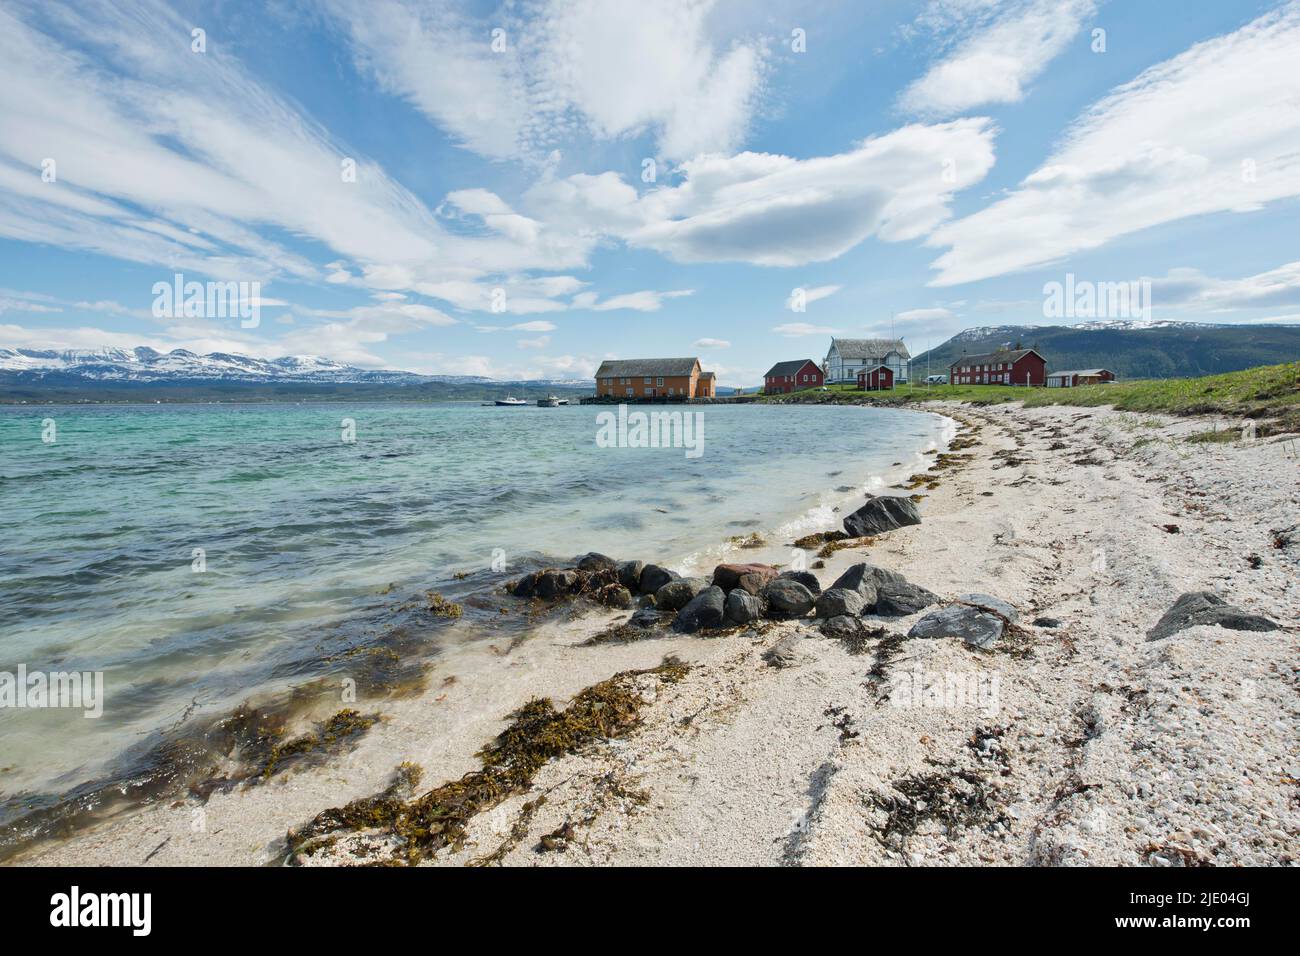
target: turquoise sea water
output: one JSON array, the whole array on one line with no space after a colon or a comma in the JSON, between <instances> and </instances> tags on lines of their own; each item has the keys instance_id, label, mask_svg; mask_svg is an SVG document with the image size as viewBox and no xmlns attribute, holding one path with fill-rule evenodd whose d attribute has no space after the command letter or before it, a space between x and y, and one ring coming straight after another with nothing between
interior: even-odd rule
<instances>
[{"instance_id":1,"label":"turquoise sea water","mask_svg":"<svg viewBox=\"0 0 1300 956\"><path fill-rule=\"evenodd\" d=\"M360 631L380 629L402 598L433 588L463 594L457 572L481 588L497 583L544 555L566 559L589 549L707 572L735 535L787 536L837 526L832 508L872 488L886 472L915 470L917 453L944 440L944 420L927 414L887 409L792 406L703 406L704 453L692 459L680 448L598 448L597 407L499 408L466 404L3 407L0 418L0 669L104 671L107 691L103 718L88 721L77 711L0 711L0 795L59 791L101 772L125 747L197 710L213 710L310 675L313 662ZM44 419L54 420L56 441L42 442ZM355 421L355 442L343 441L343 419ZM494 554L508 566L505 574L490 571Z\"/></svg>"}]
</instances>

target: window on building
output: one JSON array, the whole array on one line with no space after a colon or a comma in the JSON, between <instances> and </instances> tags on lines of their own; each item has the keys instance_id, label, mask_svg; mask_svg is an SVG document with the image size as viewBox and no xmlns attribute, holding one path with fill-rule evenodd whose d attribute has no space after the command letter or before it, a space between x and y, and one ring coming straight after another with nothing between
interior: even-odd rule
<instances>
[{"instance_id":1,"label":"window on building","mask_svg":"<svg viewBox=\"0 0 1300 956\"><path fill-rule=\"evenodd\" d=\"M655 385L659 386L663 386L665 380L661 377L657 377Z\"/></svg>"}]
</instances>

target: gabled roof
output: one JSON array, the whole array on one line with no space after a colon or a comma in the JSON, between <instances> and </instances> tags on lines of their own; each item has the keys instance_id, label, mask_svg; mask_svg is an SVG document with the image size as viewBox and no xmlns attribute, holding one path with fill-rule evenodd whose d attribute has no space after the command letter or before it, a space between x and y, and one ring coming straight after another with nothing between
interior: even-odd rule
<instances>
[{"instance_id":1,"label":"gabled roof","mask_svg":"<svg viewBox=\"0 0 1300 956\"><path fill-rule=\"evenodd\" d=\"M1026 355L1032 353L1043 358L1035 349L1031 348L961 356L949 365L950 370L959 366L970 365L1007 363L1014 363Z\"/></svg>"},{"instance_id":2,"label":"gabled roof","mask_svg":"<svg viewBox=\"0 0 1300 956\"><path fill-rule=\"evenodd\" d=\"M697 357L679 358L635 359L625 360L604 360L595 374L596 379L611 377L689 377L699 362Z\"/></svg>"},{"instance_id":3,"label":"gabled roof","mask_svg":"<svg viewBox=\"0 0 1300 956\"><path fill-rule=\"evenodd\" d=\"M1098 375L1104 372L1111 372L1107 369L1084 369L1082 370L1070 370L1054 371L1047 374L1050 376L1063 376L1068 375L1077 376L1082 375L1087 376L1094 375Z\"/></svg>"},{"instance_id":4,"label":"gabled roof","mask_svg":"<svg viewBox=\"0 0 1300 956\"><path fill-rule=\"evenodd\" d=\"M765 377L777 377L797 374L805 365L812 364L820 371L819 367L809 359L780 362L774 365L765 375Z\"/></svg>"},{"instance_id":5,"label":"gabled roof","mask_svg":"<svg viewBox=\"0 0 1300 956\"><path fill-rule=\"evenodd\" d=\"M887 365L879 364L874 366L868 367L863 369L858 372L859 376L869 374L879 369L882 369L892 374L892 370Z\"/></svg>"},{"instance_id":6,"label":"gabled roof","mask_svg":"<svg viewBox=\"0 0 1300 956\"><path fill-rule=\"evenodd\" d=\"M877 359L885 357L891 351L898 352L903 358L911 359L910 353L901 339L872 338L868 339L848 339L832 338L832 346L837 348L842 357L852 359Z\"/></svg>"}]
</instances>

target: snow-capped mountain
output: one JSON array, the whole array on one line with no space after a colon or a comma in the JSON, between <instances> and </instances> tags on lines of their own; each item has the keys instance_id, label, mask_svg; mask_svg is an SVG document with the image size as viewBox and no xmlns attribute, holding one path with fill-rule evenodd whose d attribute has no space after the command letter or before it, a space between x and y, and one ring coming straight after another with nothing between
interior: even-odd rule
<instances>
[{"instance_id":1,"label":"snow-capped mountain","mask_svg":"<svg viewBox=\"0 0 1300 956\"><path fill-rule=\"evenodd\" d=\"M179 348L165 353L146 347L130 349L106 348L83 350L49 350L0 348L0 375L24 381L81 379L92 382L213 382L375 384L411 384L427 382L454 384L491 384L495 380L479 376L453 375L423 375L406 371L361 369L318 356L304 355L288 356L266 360L233 353L211 353L203 355ZM538 385L589 385L589 381L543 381Z\"/></svg>"}]
</instances>

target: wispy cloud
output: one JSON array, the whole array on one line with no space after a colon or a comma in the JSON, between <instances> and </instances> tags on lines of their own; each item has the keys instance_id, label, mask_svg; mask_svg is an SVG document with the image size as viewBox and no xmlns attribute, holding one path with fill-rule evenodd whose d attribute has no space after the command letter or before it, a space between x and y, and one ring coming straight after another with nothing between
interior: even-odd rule
<instances>
[{"instance_id":1,"label":"wispy cloud","mask_svg":"<svg viewBox=\"0 0 1300 956\"><path fill-rule=\"evenodd\" d=\"M1010 193L979 212L938 228L926 243L948 249L933 264L938 273L930 284L948 286L1051 263L1139 230L1196 215L1257 210L1278 199L1300 195L1300 70L1295 69L1296 52L1300 47L1300 3L1291 2L1232 33L1196 45L1174 58L1151 68L1086 111L1067 131L1064 145Z\"/></svg>"},{"instance_id":2,"label":"wispy cloud","mask_svg":"<svg viewBox=\"0 0 1300 956\"><path fill-rule=\"evenodd\" d=\"M965 4L960 11L954 11L951 4L939 20L946 31L967 21L966 37L929 68L926 74L907 88L900 97L900 104L906 111L932 116L950 116L987 104L1019 102L1025 95L1025 87L1040 75L1050 61L1062 53L1079 32L1084 20L1097 12L1093 0L1028 0L997 5L986 3Z\"/></svg>"}]
</instances>

